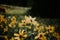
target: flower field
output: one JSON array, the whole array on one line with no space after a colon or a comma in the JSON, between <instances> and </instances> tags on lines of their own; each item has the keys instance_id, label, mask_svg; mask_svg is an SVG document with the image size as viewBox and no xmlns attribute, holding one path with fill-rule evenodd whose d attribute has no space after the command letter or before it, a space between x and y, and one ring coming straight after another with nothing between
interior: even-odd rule
<instances>
[{"instance_id":1,"label":"flower field","mask_svg":"<svg viewBox=\"0 0 60 40\"><path fill-rule=\"evenodd\" d=\"M40 18L40 19L36 17L33 17L29 15L30 16L23 15L25 16L20 15L22 16L18 15L0 15L0 35L3 35L1 36L0 37L3 37L7 40L59 40L60 38L60 37L59 33L55 31L56 29L56 27L54 23L55 23L54 20L56 19L53 20ZM49 23L50 20L51 23ZM2 31L1 32L1 30L2 30Z\"/></svg>"},{"instance_id":2,"label":"flower field","mask_svg":"<svg viewBox=\"0 0 60 40\"><path fill-rule=\"evenodd\" d=\"M6 10L6 14L4 14L4 15L0 14L0 37L5 38L4 40L60 40L60 34L59 34L59 31L60 31L59 29L59 25L58 24L57 21L59 21L60 19L55 19L55 18L51 19L50 18L42 18L42 17L33 17L28 14L27 13L28 10L29 10L29 8L28 9L26 8L19 7L19 8L18 7L7 8L7 10ZM31 9L31 8L30 9ZM58 31L58 32L57 32Z\"/></svg>"}]
</instances>

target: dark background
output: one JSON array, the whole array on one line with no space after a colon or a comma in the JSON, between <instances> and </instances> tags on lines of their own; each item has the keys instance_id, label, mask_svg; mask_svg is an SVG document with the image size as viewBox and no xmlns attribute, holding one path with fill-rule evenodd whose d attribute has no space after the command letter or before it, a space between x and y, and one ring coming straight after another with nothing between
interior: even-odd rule
<instances>
[{"instance_id":1,"label":"dark background","mask_svg":"<svg viewBox=\"0 0 60 40\"><path fill-rule=\"evenodd\" d=\"M30 7L29 6L33 8L31 9L29 14L33 16L36 16L46 18L59 18L60 17L58 13L60 13L59 1L57 0L58 1L52 0L0 0L0 4L3 4L14 5L26 7Z\"/></svg>"}]
</instances>

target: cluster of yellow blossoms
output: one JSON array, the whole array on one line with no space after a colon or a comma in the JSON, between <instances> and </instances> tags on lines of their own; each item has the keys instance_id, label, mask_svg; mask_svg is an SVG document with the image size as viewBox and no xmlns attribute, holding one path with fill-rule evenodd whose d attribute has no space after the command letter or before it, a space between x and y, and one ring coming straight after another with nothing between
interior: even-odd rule
<instances>
[{"instance_id":1,"label":"cluster of yellow blossoms","mask_svg":"<svg viewBox=\"0 0 60 40\"><path fill-rule=\"evenodd\" d=\"M16 16L12 16L11 21L9 24L7 24L7 26L4 28L4 32L5 32L10 30L7 29L14 27L15 29L16 27L20 28L19 30L18 33L14 33L14 36L13 37L11 37L11 39L6 39L6 40L23 40L28 37L27 31L24 30L25 29L21 30L21 28L28 28L26 29L27 30L27 29L32 29L33 26L34 26L33 30L32 30L33 32L37 32L37 35L34 37L34 40L37 40L38 39L38 40L47 40L47 37L45 35L48 34L50 36L49 32L50 33L57 38L57 40L59 40L60 36L57 32L55 32L55 26L54 25L51 26L51 25L46 26L46 25L44 26L44 25L41 25L36 21L36 17L34 18L31 17L31 16L24 16L24 19L19 22L17 22L17 19ZM0 23L3 22L7 23L8 20L5 19L3 15L0 15ZM18 26L16 26L16 23L18 23ZM0 26L1 27L1 25ZM32 26L32 25L34 25ZM31 32L32 33L32 32Z\"/></svg>"},{"instance_id":2,"label":"cluster of yellow blossoms","mask_svg":"<svg viewBox=\"0 0 60 40\"><path fill-rule=\"evenodd\" d=\"M6 25L3 26L3 24L6 24L7 22L7 21L4 17L4 15L0 15L0 30L1 28L5 28L3 29L5 33L7 30L8 32L8 28L7 27L3 27ZM7 35L5 35L0 37L3 37L7 40L8 40L8 39ZM0 31L2 31L1 29Z\"/></svg>"}]
</instances>

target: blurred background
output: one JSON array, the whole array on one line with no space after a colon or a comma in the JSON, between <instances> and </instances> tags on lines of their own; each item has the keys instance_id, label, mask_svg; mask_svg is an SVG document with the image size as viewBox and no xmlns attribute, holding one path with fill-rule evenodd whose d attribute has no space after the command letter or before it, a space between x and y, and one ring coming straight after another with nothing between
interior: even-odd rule
<instances>
[{"instance_id":1,"label":"blurred background","mask_svg":"<svg viewBox=\"0 0 60 40\"><path fill-rule=\"evenodd\" d=\"M25 7L32 7L32 9L28 11L31 11L27 14L29 14L33 16L39 16L45 18L59 18L60 16L57 14L60 13L60 12L59 8L60 10L59 6L59 2L58 1L54 1L50 0L51 1L45 0L0 0L0 4L4 4L11 5L19 6L22 7L20 6Z\"/></svg>"}]
</instances>

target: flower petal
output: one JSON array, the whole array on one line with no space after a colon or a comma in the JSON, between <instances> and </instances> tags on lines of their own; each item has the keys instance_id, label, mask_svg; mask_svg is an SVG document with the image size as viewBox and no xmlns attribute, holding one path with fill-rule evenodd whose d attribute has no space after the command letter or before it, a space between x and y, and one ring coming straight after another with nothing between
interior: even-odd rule
<instances>
[{"instance_id":1,"label":"flower petal","mask_svg":"<svg viewBox=\"0 0 60 40\"><path fill-rule=\"evenodd\" d=\"M14 32L14 36L19 36L19 34L15 33Z\"/></svg>"}]
</instances>

